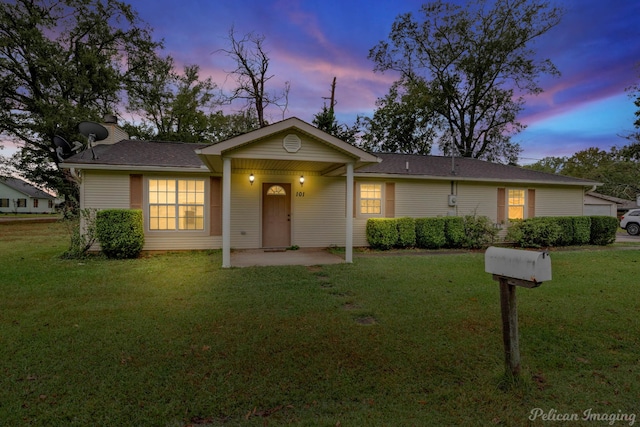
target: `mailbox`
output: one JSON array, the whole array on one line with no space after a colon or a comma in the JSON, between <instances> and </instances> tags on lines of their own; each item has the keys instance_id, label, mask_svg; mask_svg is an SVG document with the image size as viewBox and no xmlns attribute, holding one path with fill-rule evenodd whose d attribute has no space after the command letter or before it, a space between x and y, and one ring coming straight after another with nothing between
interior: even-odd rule
<instances>
[{"instance_id":1,"label":"mailbox","mask_svg":"<svg viewBox=\"0 0 640 427\"><path fill-rule=\"evenodd\" d=\"M548 252L542 252L494 247L488 247L485 253L485 272L493 274L496 279L501 277L510 281L510 284L532 288L539 286L542 282L551 280L551 261Z\"/></svg>"}]
</instances>

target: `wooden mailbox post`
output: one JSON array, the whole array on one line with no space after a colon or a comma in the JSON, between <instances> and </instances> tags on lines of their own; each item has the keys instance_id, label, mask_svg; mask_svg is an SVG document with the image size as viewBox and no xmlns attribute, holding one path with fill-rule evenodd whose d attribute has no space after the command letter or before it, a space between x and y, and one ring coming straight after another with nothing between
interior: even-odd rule
<instances>
[{"instance_id":1,"label":"wooden mailbox post","mask_svg":"<svg viewBox=\"0 0 640 427\"><path fill-rule=\"evenodd\" d=\"M518 325L516 291L516 286L531 288L539 287L544 281L551 280L551 261L548 253L504 248L490 247L485 251L485 272L493 274L493 279L500 282L500 302L501 308L506 367L513 376L519 375L520 369L520 360L518 336Z\"/></svg>"}]
</instances>

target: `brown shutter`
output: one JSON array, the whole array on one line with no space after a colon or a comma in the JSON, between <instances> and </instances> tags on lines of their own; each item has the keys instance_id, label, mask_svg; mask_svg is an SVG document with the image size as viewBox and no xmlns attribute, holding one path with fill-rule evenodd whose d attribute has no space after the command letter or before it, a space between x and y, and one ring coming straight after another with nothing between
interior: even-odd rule
<instances>
[{"instance_id":1,"label":"brown shutter","mask_svg":"<svg viewBox=\"0 0 640 427\"><path fill-rule=\"evenodd\" d=\"M527 218L531 218L535 217L535 189L528 189L527 202L528 207L527 210Z\"/></svg>"},{"instance_id":2,"label":"brown shutter","mask_svg":"<svg viewBox=\"0 0 640 427\"><path fill-rule=\"evenodd\" d=\"M353 217L355 218L357 215L358 209L357 202L359 198L358 199L357 189L358 191L358 186L355 180L354 181L353 200Z\"/></svg>"},{"instance_id":3,"label":"brown shutter","mask_svg":"<svg viewBox=\"0 0 640 427\"><path fill-rule=\"evenodd\" d=\"M384 216L388 218L395 218L395 183L385 183L385 209Z\"/></svg>"},{"instance_id":4,"label":"brown shutter","mask_svg":"<svg viewBox=\"0 0 640 427\"><path fill-rule=\"evenodd\" d=\"M210 177L210 235L214 236L218 236L222 235L222 196L221 177Z\"/></svg>"},{"instance_id":5,"label":"brown shutter","mask_svg":"<svg viewBox=\"0 0 640 427\"><path fill-rule=\"evenodd\" d=\"M497 223L500 224L505 222L506 216L506 193L505 188L497 188Z\"/></svg>"},{"instance_id":6,"label":"brown shutter","mask_svg":"<svg viewBox=\"0 0 640 427\"><path fill-rule=\"evenodd\" d=\"M142 209L143 201L143 175L139 174L130 174L130 209Z\"/></svg>"}]
</instances>

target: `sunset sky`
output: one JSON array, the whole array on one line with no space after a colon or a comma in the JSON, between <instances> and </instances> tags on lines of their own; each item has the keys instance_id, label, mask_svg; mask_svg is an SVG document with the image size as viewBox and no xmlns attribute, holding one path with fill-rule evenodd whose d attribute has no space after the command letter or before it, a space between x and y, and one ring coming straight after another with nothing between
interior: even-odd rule
<instances>
[{"instance_id":1,"label":"sunset sky","mask_svg":"<svg viewBox=\"0 0 640 427\"><path fill-rule=\"evenodd\" d=\"M423 1L413 0L239 0L132 0L131 4L154 30L155 37L165 39L165 53L174 57L177 65L196 64L201 67L201 77L211 76L214 82L224 89L231 89L235 83L226 75L232 68L231 60L218 50L228 47L227 36L232 25L238 35L254 32L265 36L265 47L271 60L270 69L275 77L268 83L271 90L280 90L286 80L291 84L287 117L295 116L310 123L328 97L333 76L337 77L336 113L340 122L352 124L358 114L370 116L375 108L375 101L386 94L396 76L372 72L375 64L367 58L369 50L382 40L387 40L393 22L400 13L418 12ZM640 0L558 0L554 3L566 8L566 13L560 25L538 40L534 47L541 56L551 59L562 73L561 77L542 79L544 94L528 99L520 118L529 128L514 138L524 149L520 162L526 164L546 156L569 156L582 149L595 146L608 150L612 145L624 145L627 141L618 135L632 132L635 107L625 88L640 81ZM275 107L268 111L268 121L281 121L283 113Z\"/></svg>"}]
</instances>

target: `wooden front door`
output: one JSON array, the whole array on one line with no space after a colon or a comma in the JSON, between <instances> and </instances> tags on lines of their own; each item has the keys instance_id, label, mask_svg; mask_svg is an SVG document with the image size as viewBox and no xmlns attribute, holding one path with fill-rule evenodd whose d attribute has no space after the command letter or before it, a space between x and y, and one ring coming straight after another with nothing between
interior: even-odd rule
<instances>
[{"instance_id":1,"label":"wooden front door","mask_svg":"<svg viewBox=\"0 0 640 427\"><path fill-rule=\"evenodd\" d=\"M263 183L263 190L262 229L262 246L266 248L285 247L291 246L291 184L283 184Z\"/></svg>"}]
</instances>

